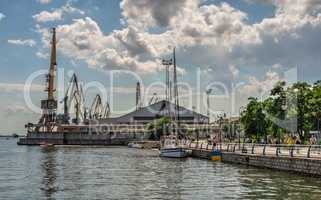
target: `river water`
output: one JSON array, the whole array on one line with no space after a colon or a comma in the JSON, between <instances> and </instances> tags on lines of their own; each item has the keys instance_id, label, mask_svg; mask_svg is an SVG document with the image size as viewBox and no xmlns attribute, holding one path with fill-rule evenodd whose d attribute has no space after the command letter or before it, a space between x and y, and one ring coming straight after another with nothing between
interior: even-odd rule
<instances>
[{"instance_id":1,"label":"river water","mask_svg":"<svg viewBox=\"0 0 321 200\"><path fill-rule=\"evenodd\" d=\"M242 166L189 158L181 160L160 158L157 151L130 149L123 147L56 147L51 150L45 150L37 146L16 146L16 139L0 139L0 199L79 199L188 199L290 199L321 199L321 178L311 178L288 173Z\"/></svg>"}]
</instances>

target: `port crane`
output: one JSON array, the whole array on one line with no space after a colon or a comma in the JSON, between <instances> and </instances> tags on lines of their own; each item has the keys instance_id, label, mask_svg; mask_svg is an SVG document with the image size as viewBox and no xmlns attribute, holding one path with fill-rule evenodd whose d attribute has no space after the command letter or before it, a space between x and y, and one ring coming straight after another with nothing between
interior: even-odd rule
<instances>
[{"instance_id":1,"label":"port crane","mask_svg":"<svg viewBox=\"0 0 321 200\"><path fill-rule=\"evenodd\" d=\"M101 117L102 118L104 119L109 117L110 115L110 106L108 102L106 102L106 103L103 110Z\"/></svg>"},{"instance_id":2,"label":"port crane","mask_svg":"<svg viewBox=\"0 0 321 200\"><path fill-rule=\"evenodd\" d=\"M153 95L151 99L149 101L148 105L150 105L158 102L159 100L158 95L157 97L157 93L153 93Z\"/></svg>"},{"instance_id":3,"label":"port crane","mask_svg":"<svg viewBox=\"0 0 321 200\"><path fill-rule=\"evenodd\" d=\"M76 90L73 94L72 98L70 99L73 100L74 98L75 102L74 104L75 114L75 118L72 119L72 122L76 124L78 124L82 121L84 121L84 112L82 108L83 108L83 105L81 96Z\"/></svg>"},{"instance_id":4,"label":"port crane","mask_svg":"<svg viewBox=\"0 0 321 200\"><path fill-rule=\"evenodd\" d=\"M54 84L56 70L57 66L56 57L56 29L52 27L51 51L49 68L49 72L46 76L46 78L47 86L45 90L47 93L47 99L41 101L42 116L39 120L38 124L36 126L32 123L28 123L28 124L24 126L29 129L33 127L35 127L35 131L37 132L41 131L48 132L53 132L53 130L56 124L57 101L54 96L55 88L55 82Z\"/></svg>"},{"instance_id":5,"label":"port crane","mask_svg":"<svg viewBox=\"0 0 321 200\"><path fill-rule=\"evenodd\" d=\"M101 115L103 111L103 106L101 98L99 94L97 94L94 99L89 110L89 118L92 119L100 119L101 117Z\"/></svg>"},{"instance_id":6,"label":"port crane","mask_svg":"<svg viewBox=\"0 0 321 200\"><path fill-rule=\"evenodd\" d=\"M65 124L69 124L70 118L70 112L72 103L74 103L75 117L72 121L74 123L78 124L81 120L85 120L86 119L86 115L85 100L82 88L78 81L76 74L73 74L71 78L67 89L64 98L62 102L64 103L64 114L63 121Z\"/></svg>"},{"instance_id":7,"label":"port crane","mask_svg":"<svg viewBox=\"0 0 321 200\"><path fill-rule=\"evenodd\" d=\"M109 117L110 115L110 106L108 102L105 103L105 105L103 105L101 97L99 94L97 94L94 99L89 110L89 118L92 119L105 119Z\"/></svg>"}]
</instances>

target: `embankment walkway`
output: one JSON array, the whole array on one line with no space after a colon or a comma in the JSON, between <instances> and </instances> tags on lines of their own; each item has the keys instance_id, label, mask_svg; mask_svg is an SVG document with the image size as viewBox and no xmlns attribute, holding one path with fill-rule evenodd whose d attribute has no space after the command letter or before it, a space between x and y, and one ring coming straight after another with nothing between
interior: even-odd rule
<instances>
[{"instance_id":1,"label":"embankment walkway","mask_svg":"<svg viewBox=\"0 0 321 200\"><path fill-rule=\"evenodd\" d=\"M292 145L248 144L243 144L227 143L214 145L206 143L186 142L185 144L188 149L192 150L192 156L200 158L210 159L211 152L216 149L221 150L222 154L221 162L226 162L266 168L288 171L306 174L313 176L321 176L321 145Z\"/></svg>"}]
</instances>

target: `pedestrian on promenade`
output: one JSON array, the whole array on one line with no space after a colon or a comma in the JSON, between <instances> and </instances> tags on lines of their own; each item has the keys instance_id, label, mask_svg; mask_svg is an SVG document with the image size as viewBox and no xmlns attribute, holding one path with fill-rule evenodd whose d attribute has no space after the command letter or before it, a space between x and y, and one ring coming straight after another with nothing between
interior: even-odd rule
<instances>
[{"instance_id":1,"label":"pedestrian on promenade","mask_svg":"<svg viewBox=\"0 0 321 200\"><path fill-rule=\"evenodd\" d=\"M315 145L316 143L316 139L315 135L312 135L310 138L310 143L311 145Z\"/></svg>"},{"instance_id":2,"label":"pedestrian on promenade","mask_svg":"<svg viewBox=\"0 0 321 200\"><path fill-rule=\"evenodd\" d=\"M212 139L213 149L217 148L216 147L216 136L214 135Z\"/></svg>"},{"instance_id":3,"label":"pedestrian on promenade","mask_svg":"<svg viewBox=\"0 0 321 200\"><path fill-rule=\"evenodd\" d=\"M298 145L296 148L297 148L297 154L301 153L299 151L299 145L302 143L301 142L299 138L300 137L295 136L295 144Z\"/></svg>"}]
</instances>

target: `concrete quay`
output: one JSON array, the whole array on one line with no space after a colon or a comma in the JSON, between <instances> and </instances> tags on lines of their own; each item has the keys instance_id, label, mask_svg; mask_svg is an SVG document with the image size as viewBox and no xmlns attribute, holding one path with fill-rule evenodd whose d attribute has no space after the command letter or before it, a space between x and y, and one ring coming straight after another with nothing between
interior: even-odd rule
<instances>
[{"instance_id":1,"label":"concrete quay","mask_svg":"<svg viewBox=\"0 0 321 200\"><path fill-rule=\"evenodd\" d=\"M205 144L201 145L199 144L191 143L187 146L192 152L191 156L197 158L207 159L211 159L210 156L214 148L221 149L221 162L240 164L257 167L291 172L313 176L321 177L321 147L317 146L307 146L267 145L241 144L243 145L235 144L219 144L216 146Z\"/></svg>"},{"instance_id":2,"label":"concrete quay","mask_svg":"<svg viewBox=\"0 0 321 200\"><path fill-rule=\"evenodd\" d=\"M267 155L254 155L246 154L231 152L222 152L222 161L230 163L242 164L251 166L260 167L279 170L311 175L312 176L321 176L321 160L314 158L292 157L275 156Z\"/></svg>"},{"instance_id":3,"label":"concrete quay","mask_svg":"<svg viewBox=\"0 0 321 200\"><path fill-rule=\"evenodd\" d=\"M57 132L53 133L28 133L26 137L19 138L18 145L39 145L44 143L56 145L127 145L129 142L137 140L142 138L147 137L145 133L122 133L118 132L108 133L62 133Z\"/></svg>"}]
</instances>

